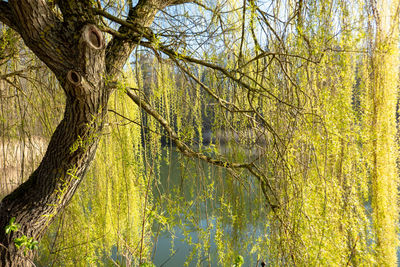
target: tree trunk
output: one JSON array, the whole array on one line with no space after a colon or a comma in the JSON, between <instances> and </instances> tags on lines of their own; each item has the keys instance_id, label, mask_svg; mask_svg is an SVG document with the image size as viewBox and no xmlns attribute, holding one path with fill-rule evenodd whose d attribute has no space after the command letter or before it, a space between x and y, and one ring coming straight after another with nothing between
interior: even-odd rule
<instances>
[{"instance_id":1,"label":"tree trunk","mask_svg":"<svg viewBox=\"0 0 400 267\"><path fill-rule=\"evenodd\" d=\"M0 235L0 243L6 246L0 248L1 254L0 266L18 266L27 265L28 258L24 257L22 249L17 250L13 244L13 240L23 234L36 240L40 240L46 229L54 219L57 213L69 202L86 171L95 154L104 117L107 98L104 94L94 93L82 99L68 99L64 117L53 135L47 151L38 169L31 175L29 179L12 193L3 199L0 205L0 227L2 231ZM4 230L13 216L21 227L18 232L6 236Z\"/></svg>"}]
</instances>

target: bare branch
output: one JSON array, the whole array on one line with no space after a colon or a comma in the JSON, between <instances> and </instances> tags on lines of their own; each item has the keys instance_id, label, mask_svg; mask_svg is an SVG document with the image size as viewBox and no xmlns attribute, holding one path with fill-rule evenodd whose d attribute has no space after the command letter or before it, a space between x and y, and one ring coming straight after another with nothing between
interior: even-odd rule
<instances>
[{"instance_id":1,"label":"bare branch","mask_svg":"<svg viewBox=\"0 0 400 267\"><path fill-rule=\"evenodd\" d=\"M10 77L16 76L20 76L21 75L25 72L33 69L39 69L42 67L27 67L29 68L25 69L14 71L10 73L5 73L7 74L0 75L0 80L6 79Z\"/></svg>"},{"instance_id":2,"label":"bare branch","mask_svg":"<svg viewBox=\"0 0 400 267\"><path fill-rule=\"evenodd\" d=\"M188 3L192 3L195 1L191 0L175 0L173 1L169 4L170 6L174 5L178 5Z\"/></svg>"},{"instance_id":3,"label":"bare branch","mask_svg":"<svg viewBox=\"0 0 400 267\"><path fill-rule=\"evenodd\" d=\"M180 53L165 46L160 44L157 45L159 50L171 58L179 59L180 60L193 63L204 66L211 69L218 71L225 75L225 76L238 84L242 87L252 91L256 89L249 84L243 81L242 78L243 76L249 79L257 85L262 86L258 82L244 73L237 70L229 70L217 64L209 62L208 61L196 58ZM298 107L288 102L281 99L272 93L270 91L266 90L267 95L271 98L274 99L280 103L284 104L290 107L297 109ZM156 49L152 43L141 42L140 45L154 49ZM237 78L236 74L240 74L242 77Z\"/></svg>"}]
</instances>

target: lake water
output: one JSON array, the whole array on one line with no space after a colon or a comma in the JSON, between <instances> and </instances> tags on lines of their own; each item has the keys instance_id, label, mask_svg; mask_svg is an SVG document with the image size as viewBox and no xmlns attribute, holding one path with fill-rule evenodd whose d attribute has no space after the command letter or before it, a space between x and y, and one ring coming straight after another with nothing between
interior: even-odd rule
<instances>
[{"instance_id":1,"label":"lake water","mask_svg":"<svg viewBox=\"0 0 400 267\"><path fill-rule=\"evenodd\" d=\"M257 204L254 197L247 197L247 193L254 189L251 184L243 185L232 179L220 168L209 166L203 163L184 162L180 166L178 153L173 152L169 156L170 164L164 163L160 169L160 185L154 192L155 197L160 194L155 191L161 190L165 193L175 193L182 197L182 203L177 202L177 205L184 205L184 201L193 201L192 209L196 211L195 216L199 216L197 225L193 224L193 220L187 220L188 214L182 214L178 217L183 218L180 224L173 226L173 235L168 231L161 232L156 242L153 257L153 263L157 266L173 267L178 266L184 266L185 262L190 266L220 266L216 237L216 227L218 223L222 227L227 239L227 245L239 255L243 256L245 262L242 266L256 266L257 259L255 254L250 255L251 243L266 230L261 220L255 221L251 213L255 209L248 206ZM221 209L221 204L216 198L228 195L227 191L231 192L231 198L228 202L242 201L237 215L241 216L243 223L233 223L229 219L217 222ZM208 249L194 256L192 260L186 261L196 245L203 246L205 232L207 232L205 243L209 242ZM212 187L212 200L206 197L204 190L207 186ZM208 212L208 221L205 217ZM187 244L189 239L192 245ZM165 205L163 209L169 209Z\"/></svg>"}]
</instances>

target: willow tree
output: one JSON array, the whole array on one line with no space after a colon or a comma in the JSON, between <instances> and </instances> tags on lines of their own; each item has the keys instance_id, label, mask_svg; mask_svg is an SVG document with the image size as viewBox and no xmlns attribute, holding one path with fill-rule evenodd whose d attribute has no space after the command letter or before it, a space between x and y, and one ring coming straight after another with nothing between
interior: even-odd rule
<instances>
[{"instance_id":1,"label":"willow tree","mask_svg":"<svg viewBox=\"0 0 400 267\"><path fill-rule=\"evenodd\" d=\"M225 180L235 186L238 195L242 194L245 187L262 199L264 212L254 211L255 216L264 215L264 231L252 248L258 259L268 258L270 265L371 265L390 249L392 257L396 243L394 238L395 206L385 210L387 204L397 202L393 190L388 198L382 191L395 188L395 183L385 178L394 175L394 157L390 157L390 173L381 164L394 144L384 130L388 128L393 136L394 109L394 89L390 89L389 109L380 102L394 77L387 74L387 69L397 64L390 55L394 56L397 32L371 27L381 33L374 36L365 34L364 25L371 22L363 16L370 11L369 6L359 2L323 0L319 1L229 1L141 0L135 5L130 1L0 1L0 21L19 34L27 47L54 73L66 97L64 116L53 134L42 162L26 181L0 202L0 262L2 266L29 265L34 253L15 247L15 241L22 237L40 240L48 227L70 201L88 170L106 125L110 103L117 106L111 96L116 90L147 116L148 124L139 123L145 130L122 131L131 141L115 140L116 132L103 139L103 144L114 143L100 149L101 153L124 157L136 163L129 166L94 166L98 176L124 172L133 166L140 168L144 152L129 154L126 147L140 151L139 135L151 135L145 142L160 143L160 133L170 139L181 154L226 170ZM229 215L233 226L240 231L251 218L243 218L241 198L232 190L222 193L214 204ZM228 236L219 220L216 226L218 253L222 263L227 264L234 255L221 237ZM154 55L149 79L145 80L140 71L140 51L132 52L139 47ZM373 173L374 217L375 224L371 227L367 209L370 172ZM375 39L377 43L372 62L360 60L366 51L365 45ZM130 73L124 66L128 59L134 60L136 81L128 83L124 74ZM140 121L144 116L125 107L122 119ZM206 132L203 126L208 123L213 133L210 146L206 148L201 144ZM214 185L209 181L200 181L205 188L205 196L210 196ZM374 122L376 138L365 132L370 121ZM169 207L178 213L192 205L187 202L180 211L172 200ZM383 51L385 55L381 70L375 63ZM375 90L368 91L363 83L375 84ZM11 224L19 231L1 231ZM386 126L383 119L391 116L391 122ZM365 168L372 166L376 163L375 172ZM375 76L368 75L371 65ZM371 228L378 238L369 234ZM375 145L368 151L372 139ZM133 201L125 201L133 205L140 205ZM374 160L367 156L373 151ZM199 181L192 179L195 188ZM222 143L225 150L217 148Z\"/></svg>"}]
</instances>

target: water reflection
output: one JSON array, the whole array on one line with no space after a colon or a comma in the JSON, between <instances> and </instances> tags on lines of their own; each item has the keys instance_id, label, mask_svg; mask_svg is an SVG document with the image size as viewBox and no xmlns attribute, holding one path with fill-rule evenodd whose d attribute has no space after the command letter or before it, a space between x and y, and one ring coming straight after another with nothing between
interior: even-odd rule
<instances>
[{"instance_id":1,"label":"water reflection","mask_svg":"<svg viewBox=\"0 0 400 267\"><path fill-rule=\"evenodd\" d=\"M257 256L264 247L265 243L262 239L266 236L267 228L265 221L266 216L263 210L260 195L254 181L248 176L249 181L239 181L231 176L224 169L208 165L201 162L193 162L183 158L177 153L172 150L165 154L167 158L160 167L159 184L155 186L154 195L161 210L166 212L170 228L157 234L160 225L154 224L154 233L153 263L157 266L186 266L231 266L235 257L242 255L245 262L242 266L257 266Z\"/></svg>"}]
</instances>

